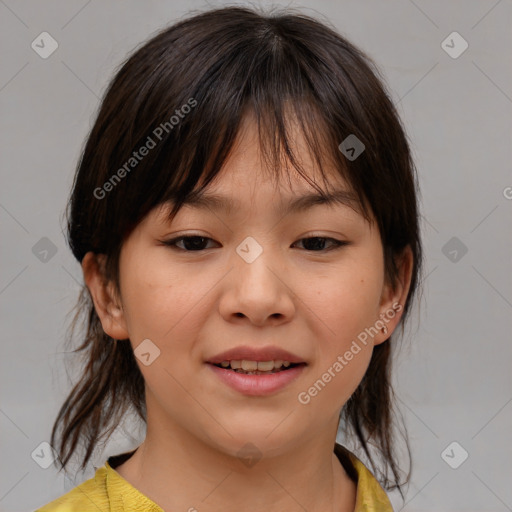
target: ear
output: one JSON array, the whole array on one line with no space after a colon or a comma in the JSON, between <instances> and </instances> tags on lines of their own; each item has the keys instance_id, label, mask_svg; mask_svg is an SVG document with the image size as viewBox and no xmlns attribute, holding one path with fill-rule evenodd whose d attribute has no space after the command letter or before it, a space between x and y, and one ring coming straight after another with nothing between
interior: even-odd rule
<instances>
[{"instance_id":1,"label":"ear","mask_svg":"<svg viewBox=\"0 0 512 512\"><path fill-rule=\"evenodd\" d=\"M82 261L82 268L84 276L84 280L91 294L95 308L105 333L112 338L120 340L129 338L123 311L120 301L115 292L113 282L107 282L105 275L105 264L106 256L102 254L96 254L92 252L88 252L84 257Z\"/></svg>"},{"instance_id":2,"label":"ear","mask_svg":"<svg viewBox=\"0 0 512 512\"><path fill-rule=\"evenodd\" d=\"M397 280L394 289L387 279L384 285L379 308L380 317L374 325L380 331L374 338L374 345L380 344L388 339L396 328L401 318L410 287L414 260L411 248L407 246L398 258L396 262L398 270ZM387 332L382 332L383 327L387 328Z\"/></svg>"}]
</instances>

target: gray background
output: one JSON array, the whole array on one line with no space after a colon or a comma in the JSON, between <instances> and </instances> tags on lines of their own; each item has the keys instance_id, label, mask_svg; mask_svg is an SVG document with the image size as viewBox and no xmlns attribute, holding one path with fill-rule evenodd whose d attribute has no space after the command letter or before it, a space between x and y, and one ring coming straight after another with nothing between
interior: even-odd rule
<instances>
[{"instance_id":1,"label":"gray background","mask_svg":"<svg viewBox=\"0 0 512 512\"><path fill-rule=\"evenodd\" d=\"M311 0L277 5L300 7L304 13L328 20L375 59L383 71L410 136L420 176L422 190L423 236L427 256L423 297L409 326L412 343L407 339L395 365L394 381L412 443L414 466L405 506L393 493L391 497L397 511L512 511L511 461L512 457L511 312L512 304L511 241L512 177L510 172L512 108L511 1L379 0L341 1ZM70 387L67 374L74 376L71 366L64 366L63 343L82 274L64 241L62 216L79 152L91 124L103 90L125 54L159 28L182 17L192 8L227 5L221 1L207 3L195 1L26 1L0 0L0 33L3 63L0 76L2 186L0 191L1 249L0 299L2 316L0 502L1 511L29 511L51 500L92 475L94 468L70 481L52 467L43 470L30 456L42 442L48 441L53 420ZM51 56L43 60L30 46L42 31L49 32L60 46ZM458 31L470 46L457 58L450 57L440 44L452 31ZM95 465L101 465L106 457L138 442L121 431L105 451L95 454ZM45 256L33 246L46 236L58 251ZM460 461L465 449L470 457L456 469L449 467ZM441 453L454 441L460 444L443 457Z\"/></svg>"}]
</instances>

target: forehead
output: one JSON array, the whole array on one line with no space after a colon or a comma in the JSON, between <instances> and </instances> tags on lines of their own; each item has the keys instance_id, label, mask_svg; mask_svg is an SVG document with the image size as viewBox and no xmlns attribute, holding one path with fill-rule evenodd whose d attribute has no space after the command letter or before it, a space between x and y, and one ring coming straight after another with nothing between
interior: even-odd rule
<instances>
[{"instance_id":1,"label":"forehead","mask_svg":"<svg viewBox=\"0 0 512 512\"><path fill-rule=\"evenodd\" d=\"M272 185L264 185L243 181L241 187L234 185L232 180L219 180L215 185L209 186L201 190L194 190L183 202L180 211L194 211L226 216L234 216L253 209L256 214L262 213L274 215L279 218L289 215L304 213L323 204L325 208L331 208L337 211L344 210L344 215L364 217L357 197L350 189L342 184L332 185L328 188L322 187L318 190L301 180L296 185L291 187L280 184L276 187ZM155 213L163 220L172 220L170 213L174 203L168 202L160 206Z\"/></svg>"},{"instance_id":2,"label":"forehead","mask_svg":"<svg viewBox=\"0 0 512 512\"><path fill-rule=\"evenodd\" d=\"M257 121L253 113L249 112L244 117L234 142L218 174L204 188L204 174L183 203L182 208L188 209L217 211L228 215L247 208L270 208L280 215L303 212L316 205L322 204L330 206L350 208L359 214L363 214L359 198L327 155L322 155L319 162L313 155L298 124L289 116L287 128L290 144L290 149L300 167L300 173L286 155L286 151L279 151L280 163L267 156L265 143L272 145L272 140L268 138L268 133L260 133ZM174 203L170 201L160 207L164 216Z\"/></svg>"},{"instance_id":3,"label":"forehead","mask_svg":"<svg viewBox=\"0 0 512 512\"><path fill-rule=\"evenodd\" d=\"M335 188L320 192L308 188L304 191L292 194L273 190L271 196L267 196L259 190L257 196L263 199L265 206L269 205L280 215L304 212L313 207L321 204L333 207L340 206L350 208L361 214L358 199L350 190L343 188ZM207 189L203 191L192 193L183 204L184 207L200 210L211 210L221 212L228 215L240 210L249 204L255 206L256 196L249 196L245 193L238 193L219 191L218 188L214 191Z\"/></svg>"},{"instance_id":4,"label":"forehead","mask_svg":"<svg viewBox=\"0 0 512 512\"><path fill-rule=\"evenodd\" d=\"M356 206L357 196L326 153L320 156L320 162L315 159L298 124L289 116L287 129L289 137L288 148L277 152L280 161L278 162L269 157L269 148L271 156L275 156L274 148L270 147L274 143L267 133L260 133L253 113L249 112L244 117L233 145L220 171L204 190L200 190L202 185L201 179L191 196L189 204L200 206L207 203L195 199L199 197L212 198L208 205L214 207L232 207L240 206L240 202L263 194L271 195L278 201L282 198L292 200L298 196L326 193L345 200L351 200L352 206ZM287 150L292 152L295 162L300 165L300 173L287 155ZM219 197L230 193L233 198Z\"/></svg>"}]
</instances>

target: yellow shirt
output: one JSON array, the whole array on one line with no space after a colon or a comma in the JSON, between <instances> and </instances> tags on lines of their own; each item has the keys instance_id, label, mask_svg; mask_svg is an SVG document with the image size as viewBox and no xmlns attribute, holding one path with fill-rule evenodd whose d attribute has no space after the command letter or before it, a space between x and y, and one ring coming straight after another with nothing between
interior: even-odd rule
<instances>
[{"instance_id":1,"label":"yellow shirt","mask_svg":"<svg viewBox=\"0 0 512 512\"><path fill-rule=\"evenodd\" d=\"M130 484L114 469L110 463L117 458L127 459L126 454L109 458L103 467L97 469L94 477L86 481L52 502L36 510L35 512L163 512L162 508L148 498ZM372 474L357 457L344 447L336 443L334 451L350 477L357 482L356 507L354 512L393 512L391 504L385 492Z\"/></svg>"}]
</instances>

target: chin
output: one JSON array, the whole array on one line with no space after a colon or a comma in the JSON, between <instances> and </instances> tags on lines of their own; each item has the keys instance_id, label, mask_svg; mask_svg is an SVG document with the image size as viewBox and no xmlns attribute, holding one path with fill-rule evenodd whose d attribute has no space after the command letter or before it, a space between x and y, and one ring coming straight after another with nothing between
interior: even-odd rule
<instances>
[{"instance_id":1,"label":"chin","mask_svg":"<svg viewBox=\"0 0 512 512\"><path fill-rule=\"evenodd\" d=\"M246 462L248 467L254 462L264 457L269 458L286 454L289 449L293 449L294 441L284 432L278 433L276 429L270 436L271 429L267 429L261 428L257 430L253 427L249 429L242 429L238 432L232 429L229 431L232 435L226 434L223 439L210 439L210 443L212 447L228 456L240 459ZM300 443L303 438L300 433L296 433L296 443Z\"/></svg>"}]
</instances>

